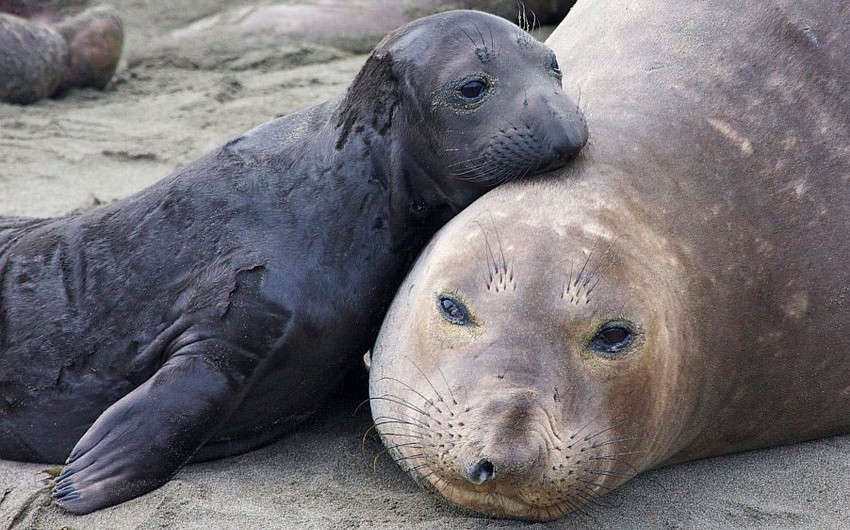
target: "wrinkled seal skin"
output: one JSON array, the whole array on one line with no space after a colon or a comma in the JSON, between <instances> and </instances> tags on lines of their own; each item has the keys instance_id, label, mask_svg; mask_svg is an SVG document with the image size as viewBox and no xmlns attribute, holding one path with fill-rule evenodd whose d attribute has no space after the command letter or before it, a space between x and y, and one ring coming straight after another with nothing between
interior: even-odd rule
<instances>
[{"instance_id":1,"label":"wrinkled seal skin","mask_svg":"<svg viewBox=\"0 0 850 530\"><path fill-rule=\"evenodd\" d=\"M398 293L375 346L369 381L375 425L393 457L417 480L440 491L450 502L497 517L547 520L594 507L598 498L643 470L687 460L850 432L850 328L847 323L850 243L846 214L850 209L850 62L850 8L845 2L770 2L580 1L549 41L587 100L592 140L576 161L545 180L511 184L487 194L442 229L426 249Z\"/></svg>"},{"instance_id":2,"label":"wrinkled seal skin","mask_svg":"<svg viewBox=\"0 0 850 530\"><path fill-rule=\"evenodd\" d=\"M473 11L458 11L421 19L390 34L373 52L345 96L255 128L137 195L89 212L57 219L2 219L0 232L0 458L52 462L68 460L52 489L55 500L67 511L85 513L130 499L163 484L187 462L241 453L271 441L310 415L353 362L372 344L391 297L420 248L437 228L491 186L564 165L586 142L587 132L581 113L561 88L561 75L551 51L503 19ZM477 97L470 97L470 81L481 84Z\"/></svg>"}]
</instances>

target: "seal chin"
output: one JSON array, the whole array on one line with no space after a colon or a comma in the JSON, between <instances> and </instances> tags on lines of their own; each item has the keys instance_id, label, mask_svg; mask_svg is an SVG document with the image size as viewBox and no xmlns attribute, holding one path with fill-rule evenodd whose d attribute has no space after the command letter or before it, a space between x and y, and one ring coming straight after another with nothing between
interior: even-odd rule
<instances>
[{"instance_id":1,"label":"seal chin","mask_svg":"<svg viewBox=\"0 0 850 530\"><path fill-rule=\"evenodd\" d=\"M532 499L520 498L514 495L509 495L491 488L473 485L466 486L444 481L436 477L432 482L429 476L430 485L437 490L451 503L466 509L470 509L494 518L506 518L533 521L551 521L562 517L578 508L581 502L572 503L568 501L548 504L536 502Z\"/></svg>"}]
</instances>

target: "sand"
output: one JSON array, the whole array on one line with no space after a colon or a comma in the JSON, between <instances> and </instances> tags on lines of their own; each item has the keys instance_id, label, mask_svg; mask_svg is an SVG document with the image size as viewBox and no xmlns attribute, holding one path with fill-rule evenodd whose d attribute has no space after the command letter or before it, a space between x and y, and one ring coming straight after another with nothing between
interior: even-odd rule
<instances>
[{"instance_id":1,"label":"sand","mask_svg":"<svg viewBox=\"0 0 850 530\"><path fill-rule=\"evenodd\" d=\"M421 490L382 453L381 444L365 434L371 423L366 407L354 414L359 398L340 396L305 427L273 445L240 457L186 467L166 486L130 502L86 516L70 516L49 503L43 471L47 466L0 461L0 529L73 529L86 530L172 528L178 529L431 528L850 528L850 437L840 437L690 463L643 474L606 498L603 504L555 523L533 524L480 518L451 508L430 492ZM245 48L243 43L222 38L207 48L195 41L176 48L170 33L223 9L246 3L221 0L113 1L126 21L127 37L124 60L113 85L105 92L84 90L26 107L0 104L0 215L52 216L105 203L130 194L255 125L340 94L366 58L329 47L308 44Z\"/></svg>"}]
</instances>

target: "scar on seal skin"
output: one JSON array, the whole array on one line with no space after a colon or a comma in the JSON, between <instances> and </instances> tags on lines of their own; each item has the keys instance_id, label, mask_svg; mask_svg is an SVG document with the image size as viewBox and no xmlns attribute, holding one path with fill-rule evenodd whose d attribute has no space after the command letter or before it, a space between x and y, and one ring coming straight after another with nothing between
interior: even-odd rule
<instances>
[{"instance_id":1,"label":"scar on seal skin","mask_svg":"<svg viewBox=\"0 0 850 530\"><path fill-rule=\"evenodd\" d=\"M688 460L850 432L850 299L844 296L850 283L850 238L846 212L850 211L850 118L850 4L824 1L772 3L581 0L549 41L580 85L593 113L593 140L575 162L557 171L557 178L511 183L485 195L447 224L425 248L396 296L372 352L369 394L375 425L390 455L416 480L439 492L448 502L494 517L549 521L573 512L591 512L606 504L604 495L645 470Z\"/></svg>"},{"instance_id":2,"label":"scar on seal skin","mask_svg":"<svg viewBox=\"0 0 850 530\"><path fill-rule=\"evenodd\" d=\"M582 114L562 89L562 73L553 52L505 20L475 11L453 11L421 19L391 33L377 46L344 96L255 128L145 190L116 203L58 219L0 218L0 415L0 458L67 463L52 487L57 504L73 513L86 513L133 498L166 483L185 463L239 454L275 440L313 413L344 373L373 342L389 301L420 248L441 225L478 197L500 183L530 177L565 165L586 144L587 131Z\"/></svg>"},{"instance_id":3,"label":"scar on seal skin","mask_svg":"<svg viewBox=\"0 0 850 530\"><path fill-rule=\"evenodd\" d=\"M122 53L124 37L123 25L115 9L106 5L90 8L76 15L62 16L65 11L52 3L18 2L0 2L0 15L0 100L11 103L28 104L43 98L61 94L74 87L104 88L113 76Z\"/></svg>"}]
</instances>

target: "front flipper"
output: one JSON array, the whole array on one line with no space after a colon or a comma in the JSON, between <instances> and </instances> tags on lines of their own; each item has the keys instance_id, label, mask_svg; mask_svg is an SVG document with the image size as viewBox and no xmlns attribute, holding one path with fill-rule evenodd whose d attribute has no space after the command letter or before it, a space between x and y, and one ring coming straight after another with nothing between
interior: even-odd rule
<instances>
[{"instance_id":1,"label":"front flipper","mask_svg":"<svg viewBox=\"0 0 850 530\"><path fill-rule=\"evenodd\" d=\"M108 408L94 423L74 448L64 468L53 484L53 497L59 506L72 513L83 514L120 503L150 491L165 483L183 467L193 454L219 427L241 401L260 362L259 358L222 340L201 340L181 348L146 382Z\"/></svg>"}]
</instances>

